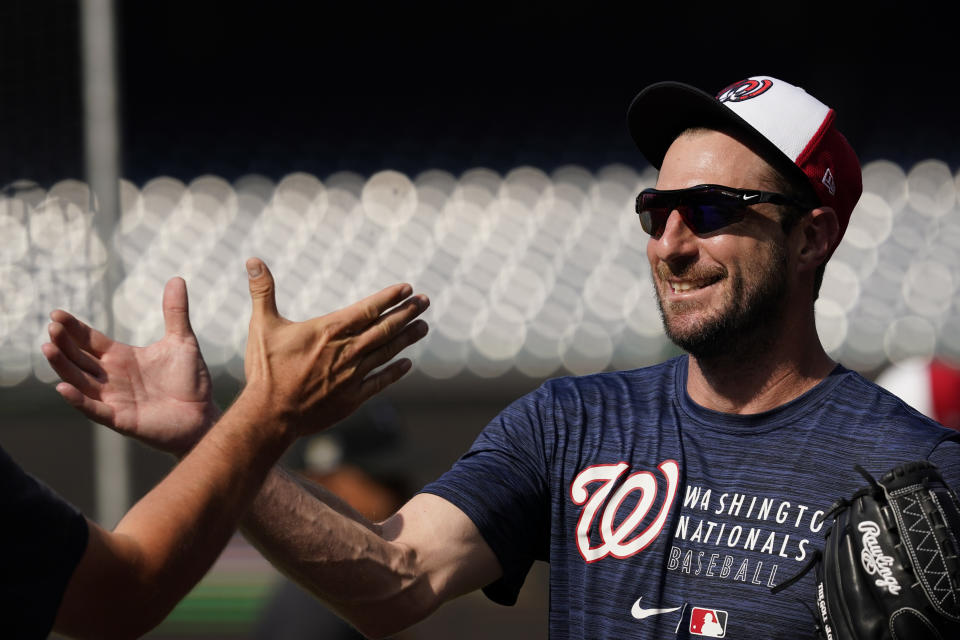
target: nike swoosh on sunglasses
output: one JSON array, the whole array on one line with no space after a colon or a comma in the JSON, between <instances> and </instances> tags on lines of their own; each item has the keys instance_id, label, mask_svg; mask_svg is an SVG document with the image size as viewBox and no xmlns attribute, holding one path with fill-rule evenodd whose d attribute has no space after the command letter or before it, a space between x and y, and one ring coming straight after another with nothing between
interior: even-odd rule
<instances>
[{"instance_id":1,"label":"nike swoosh on sunglasses","mask_svg":"<svg viewBox=\"0 0 960 640\"><path fill-rule=\"evenodd\" d=\"M636 208L643 230L655 238L660 238L670 215L674 210L679 213L687 226L698 235L718 230L743 219L748 207L755 204L768 203L806 207L804 203L779 193L756 190L738 189L721 185L705 184L683 189L669 190L645 189L637 197Z\"/></svg>"}]
</instances>

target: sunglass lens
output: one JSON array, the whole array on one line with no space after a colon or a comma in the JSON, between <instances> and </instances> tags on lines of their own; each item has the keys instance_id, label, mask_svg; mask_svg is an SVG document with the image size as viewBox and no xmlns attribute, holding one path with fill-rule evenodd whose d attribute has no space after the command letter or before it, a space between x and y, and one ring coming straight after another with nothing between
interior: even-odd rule
<instances>
[{"instance_id":1,"label":"sunglass lens","mask_svg":"<svg viewBox=\"0 0 960 640\"><path fill-rule=\"evenodd\" d=\"M661 236L670 213L670 209L664 208L648 208L639 212L641 226L646 233L656 238Z\"/></svg>"},{"instance_id":2,"label":"sunglass lens","mask_svg":"<svg viewBox=\"0 0 960 640\"><path fill-rule=\"evenodd\" d=\"M699 204L694 206L685 207L683 212L685 221L690 228L697 233L708 233L722 228L743 218L743 210L728 207L706 204Z\"/></svg>"}]
</instances>

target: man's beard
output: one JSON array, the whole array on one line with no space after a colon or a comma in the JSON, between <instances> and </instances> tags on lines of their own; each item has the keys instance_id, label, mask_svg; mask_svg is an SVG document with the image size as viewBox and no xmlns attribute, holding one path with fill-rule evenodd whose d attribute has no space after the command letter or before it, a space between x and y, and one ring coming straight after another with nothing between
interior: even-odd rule
<instances>
[{"instance_id":1,"label":"man's beard","mask_svg":"<svg viewBox=\"0 0 960 640\"><path fill-rule=\"evenodd\" d=\"M673 327L665 311L659 287L655 286L658 306L667 336L677 345L700 360L708 360L720 356L729 357L767 348L773 336L762 328L776 324L783 309L783 302L787 294L787 263L786 254L782 245L774 244L768 260L761 264L744 265L758 275L748 283L742 275L731 283L731 288L715 315L701 320L695 327L682 327L682 322L675 322ZM683 272L671 275L683 277Z\"/></svg>"}]
</instances>

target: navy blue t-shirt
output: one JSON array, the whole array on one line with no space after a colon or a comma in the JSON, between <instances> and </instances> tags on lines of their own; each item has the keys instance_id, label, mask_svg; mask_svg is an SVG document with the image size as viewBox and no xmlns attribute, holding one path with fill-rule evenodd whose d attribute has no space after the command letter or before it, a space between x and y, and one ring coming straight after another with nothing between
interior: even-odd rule
<instances>
[{"instance_id":1,"label":"navy blue t-shirt","mask_svg":"<svg viewBox=\"0 0 960 640\"><path fill-rule=\"evenodd\" d=\"M25 472L0 448L0 550L0 636L27 640L46 638L52 627L68 582L86 548L89 532L84 516L44 485Z\"/></svg>"},{"instance_id":2,"label":"navy blue t-shirt","mask_svg":"<svg viewBox=\"0 0 960 640\"><path fill-rule=\"evenodd\" d=\"M682 356L650 368L552 380L509 406L483 430L469 451L443 476L423 489L454 504L470 517L501 562L503 577L483 590L494 602L513 604L534 559L550 562L550 638L813 638L812 616L797 600L813 603L813 572L785 591L773 596L769 589L797 573L821 545L828 526L822 515L838 497L847 497L866 483L852 465L859 464L878 478L899 463L924 459L937 463L950 486L960 487L960 434L935 423L858 374L840 367L806 394L772 411L749 415L724 414L696 405L686 393L687 357Z\"/></svg>"}]
</instances>

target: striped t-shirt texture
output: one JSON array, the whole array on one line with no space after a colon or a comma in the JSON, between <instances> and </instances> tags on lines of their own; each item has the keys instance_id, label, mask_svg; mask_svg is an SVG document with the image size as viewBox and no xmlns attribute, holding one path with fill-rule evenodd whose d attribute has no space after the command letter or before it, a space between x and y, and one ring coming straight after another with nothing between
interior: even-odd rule
<instances>
[{"instance_id":1,"label":"striped t-shirt texture","mask_svg":"<svg viewBox=\"0 0 960 640\"><path fill-rule=\"evenodd\" d=\"M469 451L447 472L423 490L449 500L470 517L500 561L504 576L483 590L494 602L513 604L533 560L550 562L550 638L814 638L812 615L798 600L814 604L814 572L776 596L769 589L797 573L823 541L829 522L822 517L836 499L849 496L866 482L853 466L859 464L878 478L899 463L924 459L936 463L954 491L960 484L960 433L938 425L860 375L840 366L809 392L771 411L750 415L724 414L696 405L686 393L687 356L642 369L554 379L510 405L482 431Z\"/></svg>"}]
</instances>

